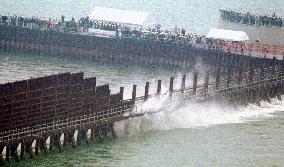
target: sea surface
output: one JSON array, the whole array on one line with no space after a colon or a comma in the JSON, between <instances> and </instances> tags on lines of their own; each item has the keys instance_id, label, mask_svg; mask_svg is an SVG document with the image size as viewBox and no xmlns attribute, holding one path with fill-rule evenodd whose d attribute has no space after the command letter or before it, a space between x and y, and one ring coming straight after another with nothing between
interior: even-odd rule
<instances>
[{"instance_id":1,"label":"sea surface","mask_svg":"<svg viewBox=\"0 0 284 167\"><path fill-rule=\"evenodd\" d=\"M165 98L161 99L153 99L144 104L149 111L161 110L158 114L150 115L121 122L117 122L115 126L118 138L114 139L110 138L102 142L94 142L90 145L83 144L76 148L68 148L62 153L56 150L49 154L42 154L33 160L27 159L19 164L11 162L9 166L44 166L48 167L67 166L131 166L144 167L184 166L209 167L213 166L272 167L284 167L284 102L273 98L271 103L262 101L260 106L252 104L245 106L231 106L214 102L203 103L187 102L172 102ZM176 0L158 0L154 1L146 0L83 0L79 1L71 0L0 0L0 13L18 14L18 15L59 18L63 14L68 18L74 17L78 18L88 15L96 5L101 6L150 12L161 25L167 28L173 28L176 24L190 31L201 33L206 33L211 27L218 27L219 15L219 8L228 8L257 13L276 13L284 16L284 0L240 0L236 1L230 0ZM175 77L175 88L180 87L181 74L187 74L186 86L192 85L192 75L190 71L186 72L164 67L146 67L128 64L93 62L68 58L60 58L43 55L14 54L10 53L0 53L0 83L59 73L67 71L72 72L83 71L87 77L96 76L99 84L110 83L112 93L118 92L120 86L125 86L125 99L131 97L132 84L138 84L138 96L143 94L145 82L150 81L150 93L155 93L158 78L163 80L162 90L165 92L168 88L170 75Z\"/></svg>"}]
</instances>

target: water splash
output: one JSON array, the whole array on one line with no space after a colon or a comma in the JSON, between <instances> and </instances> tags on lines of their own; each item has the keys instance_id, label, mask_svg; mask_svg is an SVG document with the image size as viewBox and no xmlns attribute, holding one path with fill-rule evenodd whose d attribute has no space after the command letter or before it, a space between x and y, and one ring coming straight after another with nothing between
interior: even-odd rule
<instances>
[{"instance_id":1,"label":"water splash","mask_svg":"<svg viewBox=\"0 0 284 167\"><path fill-rule=\"evenodd\" d=\"M116 123L116 129L120 135L129 135L138 133L142 131L145 132L155 130L165 130L187 128L204 128L216 125L224 124L239 123L245 123L243 122L262 120L266 118L273 117L273 113L279 111L283 111L284 105L284 101L280 101L276 98L271 99L271 104L265 101L261 101L259 106L255 104L250 104L246 106L233 106L226 104L221 104L213 101L202 103L197 103L193 101L173 101L166 97L162 97L160 98L150 99L146 102L140 105L144 112L148 112L150 113L138 118L133 118L129 120L123 121ZM142 110L137 109L135 112L141 112Z\"/></svg>"}]
</instances>

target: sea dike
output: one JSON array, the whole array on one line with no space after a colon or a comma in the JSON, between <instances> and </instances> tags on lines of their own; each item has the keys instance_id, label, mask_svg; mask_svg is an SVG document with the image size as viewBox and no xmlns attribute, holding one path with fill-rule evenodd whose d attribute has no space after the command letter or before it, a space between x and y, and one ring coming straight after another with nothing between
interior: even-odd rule
<instances>
[{"instance_id":1,"label":"sea dike","mask_svg":"<svg viewBox=\"0 0 284 167\"><path fill-rule=\"evenodd\" d=\"M181 40L161 40L154 38L141 38L129 37L101 38L78 33L67 33L49 30L30 29L19 27L0 25L0 51L7 52L41 54L48 56L76 57L92 61L109 61L157 66L163 65L183 69L194 69L193 85L189 87L184 84L187 76L183 75L181 89L173 90L174 77L170 77L170 84L168 92L164 94L174 99L180 96L182 100L196 98L200 101L212 100L228 100L245 104L249 102L256 103L263 99L268 100L271 96L281 98L284 80L283 76L284 66L283 60L260 58L210 49L193 47L188 43ZM114 137L113 122L143 115L146 113L133 113L129 115L123 115L131 112L135 103L139 101L146 101L150 98L161 96L161 82L159 79L156 94L149 95L149 81L145 86L145 93L143 97L136 97L136 85L133 84L132 99L123 100L123 86L119 93L111 95L108 85L96 86L96 78L84 79L82 73L64 73L60 74L13 82L0 85L1 94L0 99L1 124L0 143L1 159L3 163L12 156L19 160L24 157L24 152L28 152L32 158L41 150L48 152L52 147L57 145L61 151L67 145L75 146L84 138L88 143L92 139L97 138L101 140L111 131ZM205 71L204 84L198 84L199 71ZM200 63L205 66L203 70L195 66Z\"/></svg>"}]
</instances>

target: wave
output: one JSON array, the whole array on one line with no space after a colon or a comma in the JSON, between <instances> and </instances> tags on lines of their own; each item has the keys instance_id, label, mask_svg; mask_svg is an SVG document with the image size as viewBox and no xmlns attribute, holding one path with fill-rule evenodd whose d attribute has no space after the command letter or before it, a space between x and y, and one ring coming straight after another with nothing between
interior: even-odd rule
<instances>
[{"instance_id":1,"label":"wave","mask_svg":"<svg viewBox=\"0 0 284 167\"><path fill-rule=\"evenodd\" d=\"M272 98L270 104L266 101L261 101L259 106L255 104L250 104L246 106L233 106L228 104L220 103L213 101L202 103L197 103L193 101L188 101L170 100L167 96L162 98L154 98L142 104L138 104L139 107L136 108L134 112L149 112L141 117L131 119L118 122L115 123L115 129L119 136L135 134L142 132L146 132L156 130L166 130L188 128L204 128L208 127L222 124L243 123L250 121L256 121L261 120L275 116L273 113L280 111L284 111L284 101L280 101L276 98ZM282 100L284 97L282 95Z\"/></svg>"}]
</instances>

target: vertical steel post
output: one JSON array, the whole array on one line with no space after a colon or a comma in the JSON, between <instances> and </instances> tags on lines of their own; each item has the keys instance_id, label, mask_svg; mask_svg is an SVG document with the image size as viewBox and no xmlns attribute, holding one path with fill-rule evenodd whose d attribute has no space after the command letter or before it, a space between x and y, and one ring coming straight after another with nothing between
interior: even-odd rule
<instances>
[{"instance_id":1,"label":"vertical steel post","mask_svg":"<svg viewBox=\"0 0 284 167\"><path fill-rule=\"evenodd\" d=\"M170 77L170 84L169 88L170 96L172 95L173 91L173 87L174 77Z\"/></svg>"},{"instance_id":2,"label":"vertical steel post","mask_svg":"<svg viewBox=\"0 0 284 167\"><path fill-rule=\"evenodd\" d=\"M209 72L210 71L206 70L205 79L204 87L204 91L207 93L208 92L209 80Z\"/></svg>"},{"instance_id":3,"label":"vertical steel post","mask_svg":"<svg viewBox=\"0 0 284 167\"><path fill-rule=\"evenodd\" d=\"M123 102L124 89L124 87L120 87L120 93L121 99Z\"/></svg>"},{"instance_id":4,"label":"vertical steel post","mask_svg":"<svg viewBox=\"0 0 284 167\"><path fill-rule=\"evenodd\" d=\"M149 90L149 82L146 82L145 88L144 101L147 101L148 100Z\"/></svg>"},{"instance_id":5,"label":"vertical steel post","mask_svg":"<svg viewBox=\"0 0 284 167\"><path fill-rule=\"evenodd\" d=\"M136 93L137 85L133 85L132 94L132 100L135 100L136 98Z\"/></svg>"},{"instance_id":6,"label":"vertical steel post","mask_svg":"<svg viewBox=\"0 0 284 167\"><path fill-rule=\"evenodd\" d=\"M181 88L181 92L184 93L185 89L185 85L186 75L183 75L182 78Z\"/></svg>"},{"instance_id":7,"label":"vertical steel post","mask_svg":"<svg viewBox=\"0 0 284 167\"><path fill-rule=\"evenodd\" d=\"M193 95L196 95L197 88L197 84L198 74L197 72L194 73L193 84Z\"/></svg>"},{"instance_id":8,"label":"vertical steel post","mask_svg":"<svg viewBox=\"0 0 284 167\"><path fill-rule=\"evenodd\" d=\"M157 94L160 95L161 93L161 86L162 80L158 80L157 90Z\"/></svg>"}]
</instances>

